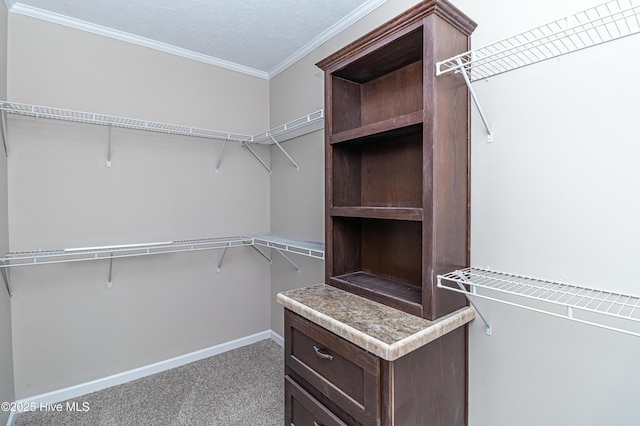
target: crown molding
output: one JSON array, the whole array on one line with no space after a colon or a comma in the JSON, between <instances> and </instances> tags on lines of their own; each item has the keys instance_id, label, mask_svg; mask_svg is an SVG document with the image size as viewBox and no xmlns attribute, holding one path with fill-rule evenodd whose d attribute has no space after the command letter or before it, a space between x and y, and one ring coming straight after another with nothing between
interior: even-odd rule
<instances>
[{"instance_id":1,"label":"crown molding","mask_svg":"<svg viewBox=\"0 0 640 426\"><path fill-rule=\"evenodd\" d=\"M368 1L319 35L310 42L283 61L268 72L269 79L275 76L320 46L327 41L353 24L383 4L388 0L368 0Z\"/></svg>"},{"instance_id":2,"label":"crown molding","mask_svg":"<svg viewBox=\"0 0 640 426\"><path fill-rule=\"evenodd\" d=\"M4 0L8 10L11 12L58 24L142 46L178 56L268 80L281 72L317 48L330 39L386 2L388 0L369 0L345 17L329 28L268 72L260 70L174 46L114 29L94 24L88 22L38 8L18 3L14 0Z\"/></svg>"},{"instance_id":3,"label":"crown molding","mask_svg":"<svg viewBox=\"0 0 640 426\"><path fill-rule=\"evenodd\" d=\"M238 72L265 79L269 78L268 73L263 71L241 65L167 44L114 29L94 24L81 20L18 3L15 3L10 10L12 12L77 29L123 41L171 54ZM12 0L4 0L11 2Z\"/></svg>"}]
</instances>

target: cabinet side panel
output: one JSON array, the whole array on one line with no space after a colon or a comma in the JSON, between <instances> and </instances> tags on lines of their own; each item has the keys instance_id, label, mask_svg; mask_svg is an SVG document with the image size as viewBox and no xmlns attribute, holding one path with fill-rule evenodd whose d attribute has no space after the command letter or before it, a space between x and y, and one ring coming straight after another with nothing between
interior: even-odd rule
<instances>
[{"instance_id":1,"label":"cabinet side panel","mask_svg":"<svg viewBox=\"0 0 640 426\"><path fill-rule=\"evenodd\" d=\"M324 105L326 113L324 132L324 163L325 170L324 183L324 187L325 203L324 207L325 231L324 239L325 243L325 263L324 261L325 282L328 283L329 279L333 272L333 233L332 220L330 214L330 210L333 203L333 192L332 188L333 180L333 152L329 142L333 126L333 114L332 93L333 87L331 74L325 71L324 74Z\"/></svg>"},{"instance_id":2,"label":"cabinet side panel","mask_svg":"<svg viewBox=\"0 0 640 426\"><path fill-rule=\"evenodd\" d=\"M330 207L339 206L357 206L362 205L361 188L363 183L362 174L362 170L361 151L359 146L350 146L344 144L340 145L327 147L332 150L331 159L331 180L332 184L331 191L332 197Z\"/></svg>"},{"instance_id":3,"label":"cabinet side panel","mask_svg":"<svg viewBox=\"0 0 640 426\"><path fill-rule=\"evenodd\" d=\"M466 346L467 338L465 325L414 351L393 362L393 385L388 387L393 393L390 400L394 403L392 425L463 426L467 424L467 394L466 390L467 378L467 353Z\"/></svg>"},{"instance_id":4,"label":"cabinet side panel","mask_svg":"<svg viewBox=\"0 0 640 426\"><path fill-rule=\"evenodd\" d=\"M335 76L331 76L331 99L332 111L337 113L332 114L331 132L336 133L361 126L361 85Z\"/></svg>"},{"instance_id":5,"label":"cabinet side panel","mask_svg":"<svg viewBox=\"0 0 640 426\"><path fill-rule=\"evenodd\" d=\"M435 77L435 62L465 51L468 44L468 38L439 17L434 16L427 20L427 30L432 32L434 40L434 49L428 53L425 63L430 71L426 80L426 90L433 92L433 125L431 129L433 140L432 175L433 207L432 228L431 269L426 277L426 284L432 288L430 304L431 318L439 318L467 304L463 295L436 288L436 275L467 266L468 258L468 214L469 210L468 199L469 190L468 169L468 98L467 89L462 77L456 74Z\"/></svg>"},{"instance_id":6,"label":"cabinet side panel","mask_svg":"<svg viewBox=\"0 0 640 426\"><path fill-rule=\"evenodd\" d=\"M329 276L340 275L351 272L357 271L362 269L361 253L361 226L360 219L356 218L329 218L331 234L331 239L326 243L332 245L331 256L332 269L328 271L327 282L329 284Z\"/></svg>"}]
</instances>

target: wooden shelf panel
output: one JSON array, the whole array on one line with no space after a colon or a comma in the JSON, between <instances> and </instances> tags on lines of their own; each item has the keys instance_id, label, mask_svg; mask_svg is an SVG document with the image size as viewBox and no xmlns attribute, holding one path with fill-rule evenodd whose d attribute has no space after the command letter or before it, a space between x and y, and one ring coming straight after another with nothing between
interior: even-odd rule
<instances>
[{"instance_id":1,"label":"wooden shelf panel","mask_svg":"<svg viewBox=\"0 0 640 426\"><path fill-rule=\"evenodd\" d=\"M420 287L416 286L363 271L357 271L335 277L330 277L330 284L343 289L395 308L420 316L422 315L422 291Z\"/></svg>"},{"instance_id":2,"label":"wooden shelf panel","mask_svg":"<svg viewBox=\"0 0 640 426\"><path fill-rule=\"evenodd\" d=\"M334 144L342 142L359 141L363 142L371 140L394 137L400 137L409 134L422 133L423 111L421 110L415 112L354 128L330 135L330 143Z\"/></svg>"},{"instance_id":3,"label":"wooden shelf panel","mask_svg":"<svg viewBox=\"0 0 640 426\"><path fill-rule=\"evenodd\" d=\"M330 215L336 217L354 217L380 219L402 220L415 221L422 221L424 216L422 208L418 208L386 207L376 207L355 206L351 207L330 207Z\"/></svg>"}]
</instances>

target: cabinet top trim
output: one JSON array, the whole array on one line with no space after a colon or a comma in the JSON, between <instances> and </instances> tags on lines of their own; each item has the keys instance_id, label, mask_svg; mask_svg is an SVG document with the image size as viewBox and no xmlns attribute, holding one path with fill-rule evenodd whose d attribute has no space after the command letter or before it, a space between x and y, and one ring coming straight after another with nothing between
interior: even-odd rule
<instances>
[{"instance_id":1,"label":"cabinet top trim","mask_svg":"<svg viewBox=\"0 0 640 426\"><path fill-rule=\"evenodd\" d=\"M461 11L446 0L432 0L428 1L424 1L402 13L381 26L370 32L324 59L315 64L324 71L339 63L356 55L382 40L395 33L399 33L405 31L419 21L430 15L435 15L443 19L460 31L469 36L478 25Z\"/></svg>"}]
</instances>

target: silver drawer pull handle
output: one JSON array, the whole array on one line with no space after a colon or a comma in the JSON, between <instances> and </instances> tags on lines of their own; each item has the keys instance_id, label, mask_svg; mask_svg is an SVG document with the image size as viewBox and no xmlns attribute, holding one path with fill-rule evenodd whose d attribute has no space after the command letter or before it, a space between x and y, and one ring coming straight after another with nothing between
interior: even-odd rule
<instances>
[{"instance_id":1,"label":"silver drawer pull handle","mask_svg":"<svg viewBox=\"0 0 640 426\"><path fill-rule=\"evenodd\" d=\"M330 360L334 359L333 358L333 356L321 350L321 349L314 345L313 348L317 356L323 359Z\"/></svg>"},{"instance_id":2,"label":"silver drawer pull handle","mask_svg":"<svg viewBox=\"0 0 640 426\"><path fill-rule=\"evenodd\" d=\"M317 422L318 421L314 421L313 425L316 426L322 426L322 424Z\"/></svg>"}]
</instances>

